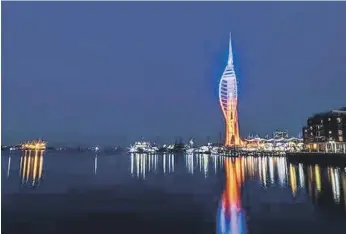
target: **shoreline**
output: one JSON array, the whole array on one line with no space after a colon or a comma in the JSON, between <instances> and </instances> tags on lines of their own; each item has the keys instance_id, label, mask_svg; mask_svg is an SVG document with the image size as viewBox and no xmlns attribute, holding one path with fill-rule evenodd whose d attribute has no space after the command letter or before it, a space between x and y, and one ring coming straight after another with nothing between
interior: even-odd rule
<instances>
[{"instance_id":1,"label":"shoreline","mask_svg":"<svg viewBox=\"0 0 346 234\"><path fill-rule=\"evenodd\" d=\"M286 153L286 155L288 162L295 163L319 164L332 165L346 166L346 154L342 153L334 153L314 152L301 152L297 153Z\"/></svg>"}]
</instances>

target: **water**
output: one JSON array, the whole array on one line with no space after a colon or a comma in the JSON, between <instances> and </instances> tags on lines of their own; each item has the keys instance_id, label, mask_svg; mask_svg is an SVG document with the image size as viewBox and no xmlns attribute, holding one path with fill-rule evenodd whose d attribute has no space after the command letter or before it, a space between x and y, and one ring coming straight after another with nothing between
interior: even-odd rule
<instances>
[{"instance_id":1,"label":"water","mask_svg":"<svg viewBox=\"0 0 346 234\"><path fill-rule=\"evenodd\" d=\"M194 233L271 234L300 233L304 234L335 233L346 233L346 168L313 165L289 164L284 157L259 158L245 157L234 159L203 155L188 156L180 155L151 156L122 154L118 155L95 155L91 153L71 154L55 152L44 153L38 152L23 152L23 154L2 155L2 233L66 233L70 232L93 233Z\"/></svg>"}]
</instances>

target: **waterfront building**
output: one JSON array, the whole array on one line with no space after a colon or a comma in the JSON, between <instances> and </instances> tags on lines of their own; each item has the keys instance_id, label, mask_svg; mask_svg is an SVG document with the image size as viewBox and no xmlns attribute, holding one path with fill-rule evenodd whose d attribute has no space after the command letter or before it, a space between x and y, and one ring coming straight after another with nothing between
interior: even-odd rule
<instances>
[{"instance_id":1,"label":"waterfront building","mask_svg":"<svg viewBox=\"0 0 346 234\"><path fill-rule=\"evenodd\" d=\"M288 132L286 131L275 131L273 134L273 138L276 139L284 138L288 138Z\"/></svg>"},{"instance_id":2,"label":"waterfront building","mask_svg":"<svg viewBox=\"0 0 346 234\"><path fill-rule=\"evenodd\" d=\"M228 61L225 69L222 75L219 85L219 101L225 120L225 141L224 145L228 147L231 146L237 146L241 144L241 140L239 134L238 116L237 109L238 100L237 99L237 81L233 63L233 59L231 39L231 35L230 33L229 44L229 50Z\"/></svg>"},{"instance_id":3,"label":"waterfront building","mask_svg":"<svg viewBox=\"0 0 346 234\"><path fill-rule=\"evenodd\" d=\"M243 148L249 151L255 151L278 152L298 152L302 150L303 148L303 139L294 137L289 137L287 133L282 131L280 132L274 132L273 134L273 138L265 138L257 136L255 137L249 137L243 140Z\"/></svg>"},{"instance_id":4,"label":"waterfront building","mask_svg":"<svg viewBox=\"0 0 346 234\"><path fill-rule=\"evenodd\" d=\"M346 152L346 107L338 109L316 114L311 117L307 119L307 125L303 127L303 137L305 146L308 151L313 152Z\"/></svg>"}]
</instances>

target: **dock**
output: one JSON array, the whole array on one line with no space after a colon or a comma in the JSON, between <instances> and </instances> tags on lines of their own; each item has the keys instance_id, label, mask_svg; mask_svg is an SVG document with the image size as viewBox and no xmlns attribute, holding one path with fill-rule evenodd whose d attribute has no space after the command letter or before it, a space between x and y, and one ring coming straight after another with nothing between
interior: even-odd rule
<instances>
[{"instance_id":1,"label":"dock","mask_svg":"<svg viewBox=\"0 0 346 234\"><path fill-rule=\"evenodd\" d=\"M216 154L211 154L210 152L206 153L193 153L196 154L201 154L218 155L226 157L245 157L249 156L256 157L274 157L285 156L286 153L283 151L248 151L240 149L233 149L231 150L227 150L220 152Z\"/></svg>"},{"instance_id":2,"label":"dock","mask_svg":"<svg viewBox=\"0 0 346 234\"><path fill-rule=\"evenodd\" d=\"M286 154L288 162L295 163L319 164L329 165L333 165L346 166L346 154L344 153L335 153L315 152L300 152L298 153L288 153Z\"/></svg>"}]
</instances>

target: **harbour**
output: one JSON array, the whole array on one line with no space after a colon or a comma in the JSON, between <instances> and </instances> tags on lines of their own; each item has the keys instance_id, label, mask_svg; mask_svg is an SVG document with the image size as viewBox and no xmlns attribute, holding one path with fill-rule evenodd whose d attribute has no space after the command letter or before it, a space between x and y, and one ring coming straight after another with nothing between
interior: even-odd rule
<instances>
[{"instance_id":1,"label":"harbour","mask_svg":"<svg viewBox=\"0 0 346 234\"><path fill-rule=\"evenodd\" d=\"M311 152L301 152L297 153L287 153L286 157L290 162L301 163L315 164L318 163L326 165L341 165L346 166L346 154L342 153L331 153Z\"/></svg>"},{"instance_id":2,"label":"harbour","mask_svg":"<svg viewBox=\"0 0 346 234\"><path fill-rule=\"evenodd\" d=\"M1 158L3 167L2 176L3 233L49 233L54 222L54 229L63 232L79 231L88 234L99 228L102 233L120 232L137 233L144 230L159 233L173 231L183 233L214 233L222 224L223 216L232 205L240 207L243 220L232 228L245 228L252 234L279 233L288 230L292 233L303 233L323 234L328 230L335 231L342 227L346 216L346 172L341 165L326 166L318 164L292 163L284 157L271 156L267 157L242 156L235 158L209 155L167 154L163 155L131 154L124 152L117 155L91 152L71 154L51 151L42 156L42 167L37 167L37 174L42 174L33 185L34 167L25 167L31 173L23 173L24 168L19 162L28 162L29 157L35 158L35 154L29 155L15 153L11 155L6 153ZM224 194L231 196L232 200L224 200ZM327 215L332 215L334 219L325 219ZM233 185L233 190L226 190Z\"/></svg>"},{"instance_id":3,"label":"harbour","mask_svg":"<svg viewBox=\"0 0 346 234\"><path fill-rule=\"evenodd\" d=\"M337 234L346 232L346 110L345 73L346 8L335 3L308 5L302 4L256 4L210 3L204 4L188 3L72 3L6 3L0 5L3 23L2 83L1 186L1 234L56 234L77 233L123 234L154 233L167 234Z\"/></svg>"}]
</instances>

